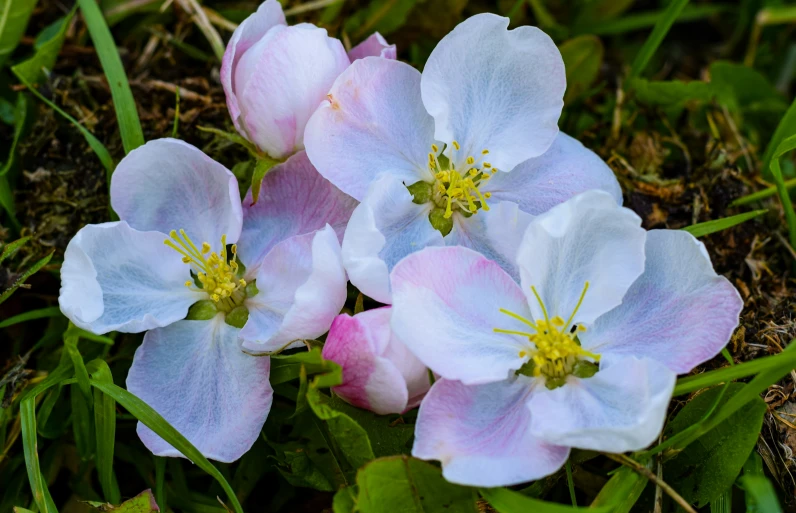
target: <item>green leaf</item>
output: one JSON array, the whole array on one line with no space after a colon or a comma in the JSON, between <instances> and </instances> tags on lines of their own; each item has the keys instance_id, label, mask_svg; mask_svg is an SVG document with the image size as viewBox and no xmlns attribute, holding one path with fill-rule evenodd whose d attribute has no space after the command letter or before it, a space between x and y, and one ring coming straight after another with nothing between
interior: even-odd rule
<instances>
[{"instance_id":1,"label":"green leaf","mask_svg":"<svg viewBox=\"0 0 796 513\"><path fill-rule=\"evenodd\" d=\"M13 72L28 83L36 85L47 81L48 76L55 64L66 37L66 31L76 11L73 8L68 15L61 19L57 32L49 39L38 46L33 56L26 60L12 67Z\"/></svg>"},{"instance_id":2,"label":"green leaf","mask_svg":"<svg viewBox=\"0 0 796 513\"><path fill-rule=\"evenodd\" d=\"M265 157L260 157L256 162L252 175L251 183L252 199L252 205L256 204L260 196L262 182L266 174L275 166L280 163L279 161Z\"/></svg>"},{"instance_id":3,"label":"green leaf","mask_svg":"<svg viewBox=\"0 0 796 513\"><path fill-rule=\"evenodd\" d=\"M113 469L113 465L116 425L116 404L113 398L94 388L94 418L96 433L96 462L99 481L106 501L113 504L118 504L122 499ZM92 362L97 369L92 375L92 379L113 385L113 379L111 371L107 363L101 359L97 359ZM131 511L135 510L127 508Z\"/></svg>"},{"instance_id":4,"label":"green leaf","mask_svg":"<svg viewBox=\"0 0 796 513\"><path fill-rule=\"evenodd\" d=\"M310 407L317 417L325 422L336 446L352 468L358 468L375 458L368 436L364 429L347 415L336 410L330 405L330 398L311 385L307 391L307 401Z\"/></svg>"},{"instance_id":5,"label":"green leaf","mask_svg":"<svg viewBox=\"0 0 796 513\"><path fill-rule=\"evenodd\" d=\"M106 76L111 92L124 148L127 153L144 144L144 138L138 115L134 98L128 82L124 68L115 43L101 11L95 0L77 0L104 72Z\"/></svg>"},{"instance_id":6,"label":"green leaf","mask_svg":"<svg viewBox=\"0 0 796 513\"><path fill-rule=\"evenodd\" d=\"M0 295L0 305L6 300L22 285L34 274L40 270L45 265L49 262L52 257L54 252L52 252L32 265L30 268L23 272L21 276L7 289Z\"/></svg>"},{"instance_id":7,"label":"green leaf","mask_svg":"<svg viewBox=\"0 0 796 513\"><path fill-rule=\"evenodd\" d=\"M338 411L346 414L365 430L369 440L375 456L380 457L404 454L408 455L411 451L410 441L414 434L414 425L402 421L402 416L396 415L378 415L372 412L351 406L335 395L329 400L329 405Z\"/></svg>"},{"instance_id":8,"label":"green leaf","mask_svg":"<svg viewBox=\"0 0 796 513\"><path fill-rule=\"evenodd\" d=\"M357 500L358 511L362 513L387 513L391 512L416 513L443 512L450 513L476 513L476 494L474 489L448 483L442 476L438 468L426 462L404 456L396 456L374 460L359 470L356 478L359 492Z\"/></svg>"},{"instance_id":9,"label":"green leaf","mask_svg":"<svg viewBox=\"0 0 796 513\"><path fill-rule=\"evenodd\" d=\"M700 237L721 231L755 218L768 212L767 208L718 219L696 224L683 228L683 230L688 232L695 237Z\"/></svg>"},{"instance_id":10,"label":"green leaf","mask_svg":"<svg viewBox=\"0 0 796 513\"><path fill-rule=\"evenodd\" d=\"M386 36L403 26L418 0L371 0L367 7L359 10L347 18L345 25L345 31L351 34L351 39L360 40L371 33L377 31Z\"/></svg>"},{"instance_id":11,"label":"green leaf","mask_svg":"<svg viewBox=\"0 0 796 513\"><path fill-rule=\"evenodd\" d=\"M333 513L354 513L356 509L356 501L358 492L356 486L352 487L348 487L338 490L333 497Z\"/></svg>"},{"instance_id":12,"label":"green leaf","mask_svg":"<svg viewBox=\"0 0 796 513\"><path fill-rule=\"evenodd\" d=\"M532 498L505 488L480 489L481 495L500 513L522 513L530 511L542 513L582 513L588 512L593 513L610 512L613 508L606 506L585 508L544 501L538 499Z\"/></svg>"},{"instance_id":13,"label":"green leaf","mask_svg":"<svg viewBox=\"0 0 796 513\"><path fill-rule=\"evenodd\" d=\"M113 506L120 501L105 503L86 501L89 505L103 512L124 513L156 513L160 511L151 490L147 489L134 497L125 501L118 506Z\"/></svg>"},{"instance_id":14,"label":"green leaf","mask_svg":"<svg viewBox=\"0 0 796 513\"><path fill-rule=\"evenodd\" d=\"M764 172L768 171L775 152L784 139L796 133L796 98L794 100L780 121L766 149L762 163L762 168Z\"/></svg>"},{"instance_id":15,"label":"green leaf","mask_svg":"<svg viewBox=\"0 0 796 513\"><path fill-rule=\"evenodd\" d=\"M92 380L91 385L100 390L114 399L142 423L151 429L168 443L178 450L188 459L215 479L226 493L233 510L237 513L243 513L242 507L229 484L219 470L213 465L181 434L174 428L158 413L139 398L127 391L113 384Z\"/></svg>"},{"instance_id":16,"label":"green leaf","mask_svg":"<svg viewBox=\"0 0 796 513\"><path fill-rule=\"evenodd\" d=\"M631 14L617 19L601 22L585 23L581 25L576 25L573 31L576 34L593 34L599 36L621 34L654 26L665 14L665 10L658 10ZM677 19L679 23L704 19L735 8L733 5L707 5L686 6Z\"/></svg>"},{"instance_id":17,"label":"green leaf","mask_svg":"<svg viewBox=\"0 0 796 513\"><path fill-rule=\"evenodd\" d=\"M636 0L593 0L583 5L575 21L575 26L589 24L599 23L616 17L622 14L634 4Z\"/></svg>"},{"instance_id":18,"label":"green leaf","mask_svg":"<svg viewBox=\"0 0 796 513\"><path fill-rule=\"evenodd\" d=\"M604 51L603 46L599 38L591 35L583 35L569 40L560 45L559 49L565 64L567 89L564 100L566 104L571 102L589 88L593 84L597 77L602 63Z\"/></svg>"},{"instance_id":19,"label":"green leaf","mask_svg":"<svg viewBox=\"0 0 796 513\"><path fill-rule=\"evenodd\" d=\"M640 497L648 483L647 479L631 469L623 466L617 471L600 491L592 503L591 508L609 507L613 509L613 513L629 513Z\"/></svg>"},{"instance_id":20,"label":"green leaf","mask_svg":"<svg viewBox=\"0 0 796 513\"><path fill-rule=\"evenodd\" d=\"M41 472L38 455L35 407L35 397L31 397L20 402L21 428L25 461L33 498L40 512L45 513L57 513L57 509L53 501Z\"/></svg>"},{"instance_id":21,"label":"green leaf","mask_svg":"<svg viewBox=\"0 0 796 513\"><path fill-rule=\"evenodd\" d=\"M4 261L12 256L22 247L30 240L30 236L26 236L5 245L0 255L0 263L1 265Z\"/></svg>"},{"instance_id":22,"label":"green leaf","mask_svg":"<svg viewBox=\"0 0 796 513\"><path fill-rule=\"evenodd\" d=\"M690 443L682 452L666 463L666 480L690 503L694 503L700 508L706 505L732 486L757 442L767 405L758 396L737 410L722 423L698 438L698 443ZM690 427L701 420L707 411L712 408L718 396L722 392L722 387L715 387L699 395L689 402L667 426L664 434L671 436ZM731 383L719 403L720 407L726 404L735 395L748 385Z\"/></svg>"},{"instance_id":23,"label":"green leaf","mask_svg":"<svg viewBox=\"0 0 796 513\"><path fill-rule=\"evenodd\" d=\"M746 508L747 513L782 513L775 489L771 483L765 476L762 466L762 460L760 456L757 452L752 452L743 469L743 476L739 479L739 483L746 493Z\"/></svg>"},{"instance_id":24,"label":"green leaf","mask_svg":"<svg viewBox=\"0 0 796 513\"><path fill-rule=\"evenodd\" d=\"M770 167L771 173L775 182L786 219L789 230L790 246L796 248L796 211L791 201L790 195L783 179L779 161L780 157L796 148L796 133L782 141L777 148L772 156Z\"/></svg>"},{"instance_id":25,"label":"green leaf","mask_svg":"<svg viewBox=\"0 0 796 513\"><path fill-rule=\"evenodd\" d=\"M709 102L713 98L714 94L711 84L697 80L686 82L677 80L669 81L652 81L640 78L630 78L627 82L627 90L633 93L635 100L645 105L661 108L671 118L677 117L683 109L691 105Z\"/></svg>"},{"instance_id":26,"label":"green leaf","mask_svg":"<svg viewBox=\"0 0 796 513\"><path fill-rule=\"evenodd\" d=\"M0 0L0 67L1 69L17 46L27 27L29 19L37 4L37 0Z\"/></svg>"},{"instance_id":27,"label":"green leaf","mask_svg":"<svg viewBox=\"0 0 796 513\"><path fill-rule=\"evenodd\" d=\"M631 66L630 77L638 77L642 75L652 57L662 42L671 27L682 11L684 7L688 4L688 0L672 0L655 24L653 30L638 53Z\"/></svg>"},{"instance_id":28,"label":"green leaf","mask_svg":"<svg viewBox=\"0 0 796 513\"><path fill-rule=\"evenodd\" d=\"M771 85L764 75L750 67L741 64L725 61L714 61L710 67L711 84L720 103L725 105L732 110L738 111L752 109L782 111L787 106L779 92Z\"/></svg>"},{"instance_id":29,"label":"green leaf","mask_svg":"<svg viewBox=\"0 0 796 513\"><path fill-rule=\"evenodd\" d=\"M322 359L321 349L316 347L309 351L303 351L288 355L281 354L270 356L271 363L270 382L274 386L299 378L301 371L301 367L305 368L307 375L311 375L323 373L330 373L340 369L334 362Z\"/></svg>"},{"instance_id":30,"label":"green leaf","mask_svg":"<svg viewBox=\"0 0 796 513\"><path fill-rule=\"evenodd\" d=\"M60 307L56 306L32 310L10 317L0 322L0 328L5 328L20 323L43 318L56 317L62 315L61 312Z\"/></svg>"},{"instance_id":31,"label":"green leaf","mask_svg":"<svg viewBox=\"0 0 796 513\"><path fill-rule=\"evenodd\" d=\"M25 126L27 115L27 103L26 96L22 94L18 94L14 117L14 134L11 147L6 162L0 170L0 176L4 176L8 174L13 165L16 154L17 147L22 135Z\"/></svg>"}]
</instances>

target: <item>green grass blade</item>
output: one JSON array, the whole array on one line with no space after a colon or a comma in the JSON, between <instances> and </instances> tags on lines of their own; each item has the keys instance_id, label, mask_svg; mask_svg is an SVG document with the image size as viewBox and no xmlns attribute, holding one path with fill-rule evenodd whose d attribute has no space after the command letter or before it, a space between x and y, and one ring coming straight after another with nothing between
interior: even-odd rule
<instances>
[{"instance_id":1,"label":"green grass blade","mask_svg":"<svg viewBox=\"0 0 796 513\"><path fill-rule=\"evenodd\" d=\"M51 253L38 261L25 271L23 273L13 284L0 295L0 305L12 295L19 287L25 283L27 279L37 272L45 265L49 262L52 257L54 252Z\"/></svg>"},{"instance_id":2,"label":"green grass blade","mask_svg":"<svg viewBox=\"0 0 796 513\"><path fill-rule=\"evenodd\" d=\"M729 228L762 215L769 211L766 209L761 209L719 219L696 224L683 228L683 230L688 232L695 237L701 237L710 234L722 231Z\"/></svg>"},{"instance_id":3,"label":"green grass blade","mask_svg":"<svg viewBox=\"0 0 796 513\"><path fill-rule=\"evenodd\" d=\"M656 23L651 33L645 42L632 64L630 73L630 77L640 77L654 54L662 42L672 25L681 13L684 7L688 4L688 0L673 0L660 17Z\"/></svg>"},{"instance_id":4,"label":"green grass blade","mask_svg":"<svg viewBox=\"0 0 796 513\"><path fill-rule=\"evenodd\" d=\"M615 35L653 27L663 15L663 11L651 11L627 15L617 19L604 21L598 23L580 24L574 28L573 35L589 34L599 36ZM732 6L717 4L719 5L707 5L685 6L677 20L678 23L703 19L732 9Z\"/></svg>"},{"instance_id":5,"label":"green grass blade","mask_svg":"<svg viewBox=\"0 0 796 513\"><path fill-rule=\"evenodd\" d=\"M8 174L13 165L18 147L24 128L27 116L27 103L26 96L22 93L18 94L17 104L15 109L14 122L14 135L8 157L4 165L0 170L0 176L4 176Z\"/></svg>"},{"instance_id":6,"label":"green grass blade","mask_svg":"<svg viewBox=\"0 0 796 513\"><path fill-rule=\"evenodd\" d=\"M116 425L116 402L112 397L103 393L99 390L94 389L94 417L96 433L96 462L99 481L106 501L117 506L122 501L118 485L113 470L113 465ZM113 378L108 364L104 360L98 359L94 361L98 370L91 376L96 380L113 385Z\"/></svg>"},{"instance_id":7,"label":"green grass blade","mask_svg":"<svg viewBox=\"0 0 796 513\"><path fill-rule=\"evenodd\" d=\"M796 354L791 351L782 353L753 360L732 366L678 379L673 394L675 396L687 394L700 389L710 387L721 383L743 378L788 365L796 368Z\"/></svg>"},{"instance_id":8,"label":"green grass blade","mask_svg":"<svg viewBox=\"0 0 796 513\"><path fill-rule=\"evenodd\" d=\"M9 243L4 246L2 251L0 254L0 264L12 256L23 246L30 240L30 236L26 236Z\"/></svg>"},{"instance_id":9,"label":"green grass blade","mask_svg":"<svg viewBox=\"0 0 796 513\"><path fill-rule=\"evenodd\" d=\"M92 380L91 384L114 399L145 425L178 450L186 457L203 470L217 480L227 495L233 510L237 513L243 513L242 508L233 490L219 470L212 464L181 434L174 428L158 413L139 398L127 391L113 384Z\"/></svg>"},{"instance_id":10,"label":"green grass blade","mask_svg":"<svg viewBox=\"0 0 796 513\"><path fill-rule=\"evenodd\" d=\"M796 249L796 212L791 201L788 190L782 176L779 160L780 157L796 148L796 133L782 141L775 151L771 159L770 168L783 208L789 230L791 247Z\"/></svg>"},{"instance_id":11,"label":"green grass blade","mask_svg":"<svg viewBox=\"0 0 796 513\"><path fill-rule=\"evenodd\" d=\"M127 153L144 144L144 138L133 95L114 40L96 0L78 0L79 5L98 56L110 87L124 149Z\"/></svg>"},{"instance_id":12,"label":"green grass blade","mask_svg":"<svg viewBox=\"0 0 796 513\"><path fill-rule=\"evenodd\" d=\"M4 65L18 44L26 29L30 17L37 4L37 0L28 0L24 1L16 0L0 0L0 69Z\"/></svg>"},{"instance_id":13,"label":"green grass blade","mask_svg":"<svg viewBox=\"0 0 796 513\"><path fill-rule=\"evenodd\" d=\"M775 152L778 148L782 141L790 135L796 134L796 98L794 100L779 123L768 145L762 160L762 169L764 174L768 170Z\"/></svg>"},{"instance_id":14,"label":"green grass blade","mask_svg":"<svg viewBox=\"0 0 796 513\"><path fill-rule=\"evenodd\" d=\"M567 505L545 501L529 497L505 488L490 488L478 490L482 497L488 501L490 505L500 513L522 513L532 511L542 513L575 513L586 512L593 513L610 512L613 508L606 506L601 506L590 508L575 507Z\"/></svg>"},{"instance_id":15,"label":"green grass blade","mask_svg":"<svg viewBox=\"0 0 796 513\"><path fill-rule=\"evenodd\" d=\"M59 307L55 306L56 307L48 307L40 309L32 310L11 317L0 322L0 328L5 328L20 323L32 320L60 316L61 312Z\"/></svg>"},{"instance_id":16,"label":"green grass blade","mask_svg":"<svg viewBox=\"0 0 796 513\"><path fill-rule=\"evenodd\" d=\"M29 397L20 403L21 430L23 445L24 456L31 488L36 505L41 513L57 513L57 509L53 501L41 472L38 454L35 406L35 397Z\"/></svg>"},{"instance_id":17,"label":"green grass blade","mask_svg":"<svg viewBox=\"0 0 796 513\"><path fill-rule=\"evenodd\" d=\"M731 207L744 205L768 198L777 194L777 187L775 185L756 192L739 198L733 201L730 205ZM796 187L796 178L795 178L784 181L785 188L789 190Z\"/></svg>"},{"instance_id":18,"label":"green grass blade","mask_svg":"<svg viewBox=\"0 0 796 513\"><path fill-rule=\"evenodd\" d=\"M13 72L18 76L24 77L27 82L34 84L40 84L46 82L56 62L65 41L67 29L76 11L76 6L66 16L59 20L58 31L38 47L32 57L12 67Z\"/></svg>"}]
</instances>

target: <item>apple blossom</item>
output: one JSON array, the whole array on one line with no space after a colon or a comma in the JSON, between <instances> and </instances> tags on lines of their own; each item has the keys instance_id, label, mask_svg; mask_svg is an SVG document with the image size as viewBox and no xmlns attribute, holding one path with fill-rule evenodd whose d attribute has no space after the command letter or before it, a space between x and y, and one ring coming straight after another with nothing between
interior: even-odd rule
<instances>
[{"instance_id":1,"label":"apple blossom","mask_svg":"<svg viewBox=\"0 0 796 513\"><path fill-rule=\"evenodd\" d=\"M574 197L532 220L524 233L516 233L520 284L496 263L467 248L428 248L406 257L392 272L394 334L439 376L421 405L415 433L414 457L441 460L445 477L452 482L478 486L510 485L543 477L557 470L567 459L570 447L611 452L638 450L655 441L661 430L677 373L685 373L719 353L737 325L743 302L729 281L715 273L703 244L686 232L667 230L643 231L638 215L620 206L604 191L590 191Z\"/></svg>"},{"instance_id":2,"label":"apple blossom","mask_svg":"<svg viewBox=\"0 0 796 513\"><path fill-rule=\"evenodd\" d=\"M328 97L308 121L305 133L307 155L320 173L343 191L361 201L350 222L343 241L343 258L351 282L367 295L385 303L390 303L389 272L402 257L429 245L461 245L475 249L504 266L512 275L518 276L512 259L515 248L505 244L502 231L520 230L536 215L580 192L591 189L604 189L621 203L621 190L611 170L600 158L577 141L558 131L557 122L561 112L566 84L563 60L553 41L538 28L525 26L508 31L509 19L491 14L478 14L461 23L435 47L422 74L406 64L394 60L367 58L354 62L335 81Z\"/></svg>"},{"instance_id":3,"label":"apple blossom","mask_svg":"<svg viewBox=\"0 0 796 513\"><path fill-rule=\"evenodd\" d=\"M288 26L280 4L277 0L265 0L256 11L239 25L228 44L223 59L220 75L227 101L227 106L237 131L261 150L276 159L282 159L304 148L304 129L308 119L328 92L335 79L354 59L370 55L395 59L395 47L388 44L377 32L347 54L340 40L329 37L325 29L306 23Z\"/></svg>"},{"instance_id":4,"label":"apple blossom","mask_svg":"<svg viewBox=\"0 0 796 513\"><path fill-rule=\"evenodd\" d=\"M148 403L209 458L227 462L238 459L255 441L270 409L269 360L243 354L239 344L265 352L288 346L297 339L323 335L346 300L346 281L336 229L345 225L355 202L318 175L302 151L271 170L262 182L264 200L252 205L251 191L242 205L236 179L231 172L191 145L175 139L154 140L129 153L118 165L111 182L111 204L122 220L83 227L70 242L65 253L59 302L62 312L76 325L94 333L147 331L142 345L137 349L127 380L128 389ZM180 453L140 422L137 430L144 444L156 455L179 457Z\"/></svg>"},{"instance_id":5,"label":"apple blossom","mask_svg":"<svg viewBox=\"0 0 796 513\"><path fill-rule=\"evenodd\" d=\"M343 368L343 383L333 389L336 394L350 404L381 414L402 413L418 405L430 386L428 370L402 343L393 337L390 328L390 307L382 307L353 315L341 314L333 322L326 339L322 352L323 358L336 362Z\"/></svg>"}]
</instances>

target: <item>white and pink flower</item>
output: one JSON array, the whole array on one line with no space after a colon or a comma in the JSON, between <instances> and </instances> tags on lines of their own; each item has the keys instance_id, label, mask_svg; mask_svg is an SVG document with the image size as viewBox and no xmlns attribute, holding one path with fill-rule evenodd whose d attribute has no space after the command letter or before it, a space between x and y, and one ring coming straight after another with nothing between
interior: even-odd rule
<instances>
[{"instance_id":1,"label":"white and pink flower","mask_svg":"<svg viewBox=\"0 0 796 513\"><path fill-rule=\"evenodd\" d=\"M304 148L304 131L307 121L328 92L335 79L353 60L367 56L378 56L395 59L395 45L388 45L382 36L375 33L347 54L341 42L328 36L325 29L306 23L288 26L280 4L277 0L267 0L260 5L257 11L241 23L234 33L225 51L220 74L227 100L227 105L234 124L240 134L273 158L282 159Z\"/></svg>"},{"instance_id":2,"label":"white and pink flower","mask_svg":"<svg viewBox=\"0 0 796 513\"><path fill-rule=\"evenodd\" d=\"M413 456L442 461L444 477L453 482L477 486L504 486L537 479L556 471L566 461L571 447L612 452L640 450L655 440L661 431L677 373L685 373L719 353L737 325L743 302L729 281L715 273L703 244L684 231L642 230L637 214L618 206L612 196L602 191L590 191L575 197L532 219L526 230L514 234L519 282L506 273L499 264L465 247L428 248L404 258L392 271L392 331L423 363L440 376L420 405Z\"/></svg>"},{"instance_id":3,"label":"white and pink flower","mask_svg":"<svg viewBox=\"0 0 796 513\"><path fill-rule=\"evenodd\" d=\"M62 311L75 325L97 334L112 332L147 332L135 355L127 380L128 389L152 406L207 457L226 462L236 460L254 444L270 408L269 359L244 355L240 343L253 352L272 353L305 338L315 338L326 332L346 299L346 276L342 265L338 235L356 204L317 173L302 151L271 170L262 182L261 201L252 206L251 193L242 204L235 175L191 145L171 138L151 141L127 155L117 166L111 182L111 203L121 221L84 226L69 243L65 254L59 303ZM140 422L137 433L155 455L177 456L181 454ZM193 304L196 312L192 320L185 320Z\"/></svg>"},{"instance_id":4,"label":"white and pink flower","mask_svg":"<svg viewBox=\"0 0 796 513\"><path fill-rule=\"evenodd\" d=\"M469 247L500 263L511 274L518 277L513 258L515 248L507 246L502 232L522 230L532 217L576 194L591 189L604 189L621 203L621 190L611 170L599 157L572 138L557 131L566 85L563 59L552 40L539 29L526 26L507 31L509 19L490 14L478 14L461 23L435 47L422 73L399 61L369 57L356 61L335 80L328 97L308 121L304 139L308 156L319 172L344 192L362 202L353 215L343 242L343 258L351 282L367 295L383 303L390 303L389 272L404 256L428 246L459 245Z\"/></svg>"}]
</instances>

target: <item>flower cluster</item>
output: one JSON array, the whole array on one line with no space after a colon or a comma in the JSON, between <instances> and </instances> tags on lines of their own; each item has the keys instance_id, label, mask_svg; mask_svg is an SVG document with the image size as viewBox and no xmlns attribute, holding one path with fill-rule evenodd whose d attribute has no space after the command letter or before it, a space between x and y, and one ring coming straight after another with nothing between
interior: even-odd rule
<instances>
[{"instance_id":1,"label":"flower cluster","mask_svg":"<svg viewBox=\"0 0 796 513\"><path fill-rule=\"evenodd\" d=\"M304 339L325 339L322 355L343 367L343 382L333 390L344 401L379 414L402 413L419 405L413 456L441 461L447 480L474 486L510 485L542 477L559 469L573 448L615 452L642 449L659 435L676 376L719 353L736 326L742 303L731 283L715 273L703 245L685 232L643 230L638 216L622 206L622 192L610 168L593 152L557 129L566 85L563 60L552 40L537 27L508 28L509 19L481 13L460 24L436 46L422 73L396 59L396 50L377 33L348 52L323 29L307 24L288 26L278 1L268 0L234 32L223 60L221 77L234 127L263 155L280 162L241 200L235 175L193 146L173 139L154 140L125 156L112 177L111 202L121 221L86 226L69 242L62 270L61 309L74 324L92 332L146 332L127 379L127 388L159 412L206 456L221 461L235 461L252 446L266 420L272 402L268 355L303 345ZM343 312L349 282L383 306L350 315ZM156 455L179 456L179 452L140 423L139 437Z\"/></svg>"}]
</instances>

